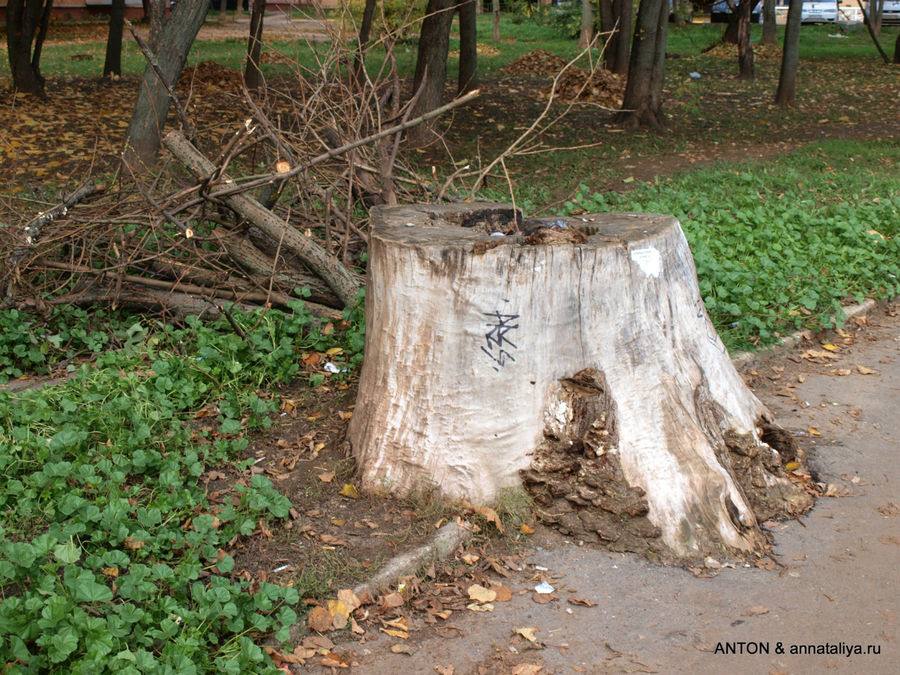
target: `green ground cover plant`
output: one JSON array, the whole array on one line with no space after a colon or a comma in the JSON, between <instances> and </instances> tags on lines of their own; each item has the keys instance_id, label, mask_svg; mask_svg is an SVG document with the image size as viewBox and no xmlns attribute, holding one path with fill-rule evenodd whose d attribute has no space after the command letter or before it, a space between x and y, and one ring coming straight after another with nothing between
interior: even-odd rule
<instances>
[{"instance_id":1,"label":"green ground cover plant","mask_svg":"<svg viewBox=\"0 0 900 675\"><path fill-rule=\"evenodd\" d=\"M830 141L807 145L786 157L771 161L722 164L695 170L642 185L630 192L598 194L582 188L566 206L566 211L633 211L671 214L679 218L692 248L703 299L722 339L730 349L750 349L770 344L786 333L801 328L821 329L842 325L841 303L866 297L894 297L900 289L900 150L869 142Z\"/></svg>"},{"instance_id":2,"label":"green ground cover plant","mask_svg":"<svg viewBox=\"0 0 900 675\"><path fill-rule=\"evenodd\" d=\"M16 393L0 391L0 468L5 486L0 495L0 658L13 672L122 673L266 672L275 670L259 643L267 634L284 641L297 618L298 589L264 582L251 589L249 582L229 576L235 562L224 550L234 538L248 535L262 522L287 518L291 505L266 476L255 474L237 484L233 500L213 504L199 478L204 471L236 462L239 470L248 464L238 460L248 443L246 429L268 425L276 403L268 388L297 375L299 352L342 347L348 368L361 359L362 331L358 312L347 314L347 330L327 335L298 302L291 313L274 311L232 315L244 332L237 336L224 320L205 324L191 317L184 328L175 329L133 324L131 345L101 353L64 384ZM210 403L218 409L218 431L212 434L183 423Z\"/></svg>"}]
</instances>

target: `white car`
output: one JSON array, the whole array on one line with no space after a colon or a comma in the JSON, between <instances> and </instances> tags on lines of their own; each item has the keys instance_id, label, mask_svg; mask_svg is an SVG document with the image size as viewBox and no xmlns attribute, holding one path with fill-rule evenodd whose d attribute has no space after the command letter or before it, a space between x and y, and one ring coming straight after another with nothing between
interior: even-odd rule
<instances>
[{"instance_id":1,"label":"white car","mask_svg":"<svg viewBox=\"0 0 900 675\"><path fill-rule=\"evenodd\" d=\"M839 15L837 3L832 0L805 0L802 5L801 21L803 24L824 23L837 23L839 19Z\"/></svg>"},{"instance_id":2,"label":"white car","mask_svg":"<svg viewBox=\"0 0 900 675\"><path fill-rule=\"evenodd\" d=\"M882 25L900 25L900 0L884 0L882 15Z\"/></svg>"}]
</instances>

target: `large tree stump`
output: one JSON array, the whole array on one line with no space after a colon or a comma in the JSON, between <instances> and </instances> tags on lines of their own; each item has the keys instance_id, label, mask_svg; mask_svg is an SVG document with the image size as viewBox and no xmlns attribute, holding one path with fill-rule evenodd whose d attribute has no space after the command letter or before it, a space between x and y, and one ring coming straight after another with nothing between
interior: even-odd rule
<instances>
[{"instance_id":1,"label":"large tree stump","mask_svg":"<svg viewBox=\"0 0 900 675\"><path fill-rule=\"evenodd\" d=\"M434 485L447 496L485 504L525 480L544 507L546 515L571 531L589 531L605 542L630 550L634 539L655 540L659 549L683 559L726 549L753 551L763 546L757 519L806 508L811 499L785 476L780 453L759 438L778 439L763 405L746 387L705 312L688 244L675 217L640 214L599 214L562 220L566 227L541 229L542 222L526 221L523 234L513 232L513 209L491 204L377 207L372 212L366 309L366 355L349 436L366 487L404 493Z\"/></svg>"}]
</instances>

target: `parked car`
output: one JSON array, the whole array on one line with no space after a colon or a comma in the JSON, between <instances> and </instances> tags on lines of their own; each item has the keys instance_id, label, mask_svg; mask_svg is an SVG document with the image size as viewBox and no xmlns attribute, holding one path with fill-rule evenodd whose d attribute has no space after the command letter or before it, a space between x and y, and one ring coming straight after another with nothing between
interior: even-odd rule
<instances>
[{"instance_id":1,"label":"parked car","mask_svg":"<svg viewBox=\"0 0 900 675\"><path fill-rule=\"evenodd\" d=\"M884 0L882 15L882 25L900 25L900 0Z\"/></svg>"},{"instance_id":2,"label":"parked car","mask_svg":"<svg viewBox=\"0 0 900 675\"><path fill-rule=\"evenodd\" d=\"M728 0L722 0L712 5L710 11L710 23L726 23L730 21L732 10L727 1ZM761 17L763 2L759 0L751 12L751 23L760 23ZM739 6L739 0L734 0L735 7Z\"/></svg>"},{"instance_id":3,"label":"parked car","mask_svg":"<svg viewBox=\"0 0 900 675\"><path fill-rule=\"evenodd\" d=\"M838 22L839 16L837 5L833 0L804 0L802 7L801 20L802 24L830 23L834 23Z\"/></svg>"}]
</instances>

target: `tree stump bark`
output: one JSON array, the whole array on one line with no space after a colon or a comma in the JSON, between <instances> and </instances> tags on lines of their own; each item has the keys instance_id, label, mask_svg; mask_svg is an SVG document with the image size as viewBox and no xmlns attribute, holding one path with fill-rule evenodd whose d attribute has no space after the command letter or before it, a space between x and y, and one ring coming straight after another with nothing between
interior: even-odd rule
<instances>
[{"instance_id":1,"label":"tree stump bark","mask_svg":"<svg viewBox=\"0 0 900 675\"><path fill-rule=\"evenodd\" d=\"M806 510L812 499L786 476L781 464L789 459L761 440L781 438L761 403L744 384L705 312L688 244L675 217L641 214L598 214L546 223L526 220L522 233L515 232L512 207L492 204L375 207L372 211L366 308L366 356L349 437L366 488L406 493L434 485L446 496L481 503L494 501L503 489L527 484L549 518L573 533L588 532L619 549L645 548L682 560L724 551L760 551L764 541L757 522L779 513Z\"/></svg>"}]
</instances>

